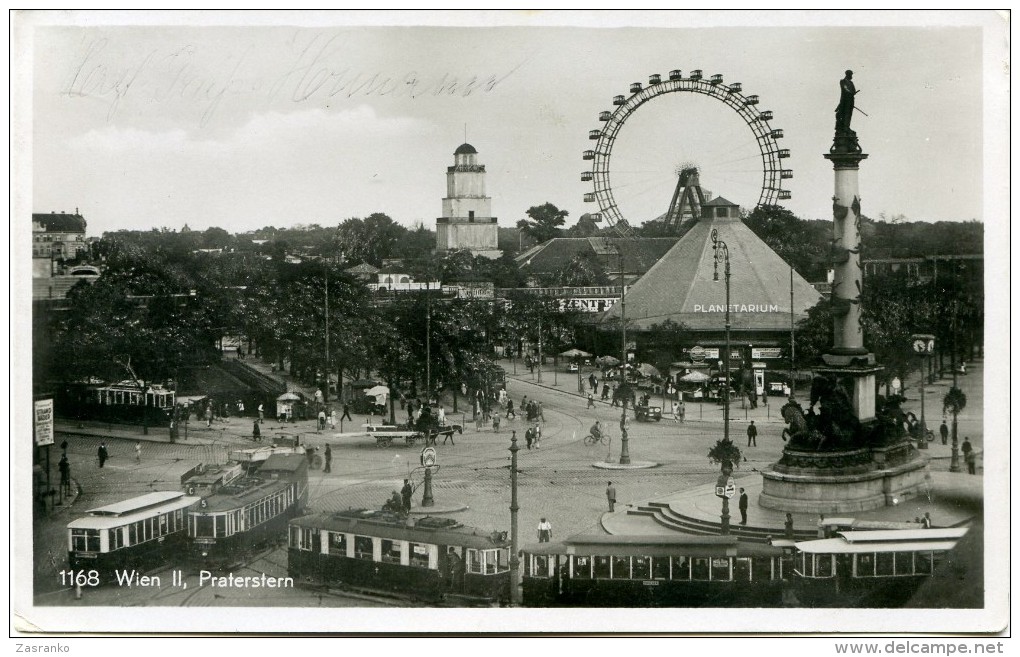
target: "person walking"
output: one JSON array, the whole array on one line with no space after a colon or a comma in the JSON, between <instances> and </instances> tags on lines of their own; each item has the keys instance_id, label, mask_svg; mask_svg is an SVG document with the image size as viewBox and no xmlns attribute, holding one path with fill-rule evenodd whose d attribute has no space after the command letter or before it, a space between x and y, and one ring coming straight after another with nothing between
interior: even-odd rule
<instances>
[{"instance_id":1,"label":"person walking","mask_svg":"<svg viewBox=\"0 0 1020 657\"><path fill-rule=\"evenodd\" d=\"M325 445L324 456L324 466L323 473L331 473L331 468L332 452L331 447L328 443Z\"/></svg>"},{"instance_id":2,"label":"person walking","mask_svg":"<svg viewBox=\"0 0 1020 657\"><path fill-rule=\"evenodd\" d=\"M413 488L409 480L410 479L405 479L401 492L401 496L402 506L405 514L409 514L411 506L413 492Z\"/></svg>"},{"instance_id":3,"label":"person walking","mask_svg":"<svg viewBox=\"0 0 1020 657\"><path fill-rule=\"evenodd\" d=\"M589 376L588 381L590 389L594 390L596 386L596 379L594 373L591 373Z\"/></svg>"},{"instance_id":4,"label":"person walking","mask_svg":"<svg viewBox=\"0 0 1020 657\"><path fill-rule=\"evenodd\" d=\"M617 494L616 490L611 481L607 483L606 494L607 499L610 512L614 512Z\"/></svg>"},{"instance_id":5,"label":"person walking","mask_svg":"<svg viewBox=\"0 0 1020 657\"><path fill-rule=\"evenodd\" d=\"M948 438L949 434L949 429L946 423L946 420L943 420L939 428L940 437L942 445L947 445Z\"/></svg>"},{"instance_id":6,"label":"person walking","mask_svg":"<svg viewBox=\"0 0 1020 657\"><path fill-rule=\"evenodd\" d=\"M787 539L794 539L794 523L793 519L792 514L788 512L786 516L784 527L784 534Z\"/></svg>"},{"instance_id":7,"label":"person walking","mask_svg":"<svg viewBox=\"0 0 1020 657\"><path fill-rule=\"evenodd\" d=\"M603 383L603 387L601 395L601 401L605 401L609 398L610 390L609 386Z\"/></svg>"},{"instance_id":8,"label":"person walking","mask_svg":"<svg viewBox=\"0 0 1020 657\"><path fill-rule=\"evenodd\" d=\"M349 406L349 402L344 401L343 406L343 413L341 416L341 423L345 419L349 421L353 421L353 420L350 414Z\"/></svg>"},{"instance_id":9,"label":"person walking","mask_svg":"<svg viewBox=\"0 0 1020 657\"><path fill-rule=\"evenodd\" d=\"M748 497L744 488L740 488L740 496L738 506L741 516L740 525L746 525L747 523Z\"/></svg>"},{"instance_id":10,"label":"person walking","mask_svg":"<svg viewBox=\"0 0 1020 657\"><path fill-rule=\"evenodd\" d=\"M502 416L498 413L493 415L492 424L494 432L499 433ZM479 431L482 425L479 422Z\"/></svg>"},{"instance_id":11,"label":"person walking","mask_svg":"<svg viewBox=\"0 0 1020 657\"><path fill-rule=\"evenodd\" d=\"M100 468L103 468L105 463L109 456L107 448L105 442L101 442L97 452L98 459Z\"/></svg>"},{"instance_id":12,"label":"person walking","mask_svg":"<svg viewBox=\"0 0 1020 657\"><path fill-rule=\"evenodd\" d=\"M591 408L595 408L595 401L592 393L589 392L587 396L587 403L586 410Z\"/></svg>"},{"instance_id":13,"label":"person walking","mask_svg":"<svg viewBox=\"0 0 1020 657\"><path fill-rule=\"evenodd\" d=\"M141 458L141 453L142 447L140 441L136 441L135 450L136 458L136 462L140 464Z\"/></svg>"},{"instance_id":14,"label":"person walking","mask_svg":"<svg viewBox=\"0 0 1020 657\"><path fill-rule=\"evenodd\" d=\"M592 377L594 381L592 388L593 393L597 395L598 393L599 382L598 378L594 376L593 372Z\"/></svg>"},{"instance_id":15,"label":"person walking","mask_svg":"<svg viewBox=\"0 0 1020 657\"><path fill-rule=\"evenodd\" d=\"M533 445L534 439L534 428L530 428L525 431L526 445L527 449L531 450Z\"/></svg>"},{"instance_id":16,"label":"person walking","mask_svg":"<svg viewBox=\"0 0 1020 657\"><path fill-rule=\"evenodd\" d=\"M552 531L552 527L545 517L542 517L537 527L538 541L540 542L550 542Z\"/></svg>"},{"instance_id":17,"label":"person walking","mask_svg":"<svg viewBox=\"0 0 1020 657\"><path fill-rule=\"evenodd\" d=\"M534 434L534 445L535 449L540 449L541 430L541 426L536 424L533 428Z\"/></svg>"},{"instance_id":18,"label":"person walking","mask_svg":"<svg viewBox=\"0 0 1020 657\"><path fill-rule=\"evenodd\" d=\"M516 414L514 410L514 405L512 399L508 399L507 406L506 419L511 419L511 414L516 420Z\"/></svg>"},{"instance_id":19,"label":"person walking","mask_svg":"<svg viewBox=\"0 0 1020 657\"><path fill-rule=\"evenodd\" d=\"M926 512L922 520L922 526L924 529L928 529L932 528L932 521L930 516L930 512Z\"/></svg>"},{"instance_id":20,"label":"person walking","mask_svg":"<svg viewBox=\"0 0 1020 657\"><path fill-rule=\"evenodd\" d=\"M261 433L260 424L259 420L255 420L253 423L252 438L253 442L261 442Z\"/></svg>"},{"instance_id":21,"label":"person walking","mask_svg":"<svg viewBox=\"0 0 1020 657\"><path fill-rule=\"evenodd\" d=\"M976 455L968 437L965 437L961 446L961 450L964 456L964 460L967 465L969 475L970 474L976 474Z\"/></svg>"},{"instance_id":22,"label":"person walking","mask_svg":"<svg viewBox=\"0 0 1020 657\"><path fill-rule=\"evenodd\" d=\"M544 423L546 421L544 415L544 410L541 402L539 401L537 404L538 417L540 421Z\"/></svg>"},{"instance_id":23,"label":"person walking","mask_svg":"<svg viewBox=\"0 0 1020 657\"><path fill-rule=\"evenodd\" d=\"M317 415L317 430L321 432L325 429L326 423L326 414L324 410L320 409Z\"/></svg>"},{"instance_id":24,"label":"person walking","mask_svg":"<svg viewBox=\"0 0 1020 657\"><path fill-rule=\"evenodd\" d=\"M747 429L747 436L748 440L747 445L749 447L753 445L756 446L756 442L757 430L754 424L753 419Z\"/></svg>"},{"instance_id":25,"label":"person walking","mask_svg":"<svg viewBox=\"0 0 1020 657\"><path fill-rule=\"evenodd\" d=\"M331 431L333 431L336 429L337 419L337 413L334 407L330 412L328 416L328 419Z\"/></svg>"},{"instance_id":26,"label":"person walking","mask_svg":"<svg viewBox=\"0 0 1020 657\"><path fill-rule=\"evenodd\" d=\"M260 403L258 407L258 420L259 424L264 423L264 404Z\"/></svg>"},{"instance_id":27,"label":"person walking","mask_svg":"<svg viewBox=\"0 0 1020 657\"><path fill-rule=\"evenodd\" d=\"M58 464L58 468L60 475L60 487L61 493L70 496L70 466L65 452L62 456Z\"/></svg>"},{"instance_id":28,"label":"person walking","mask_svg":"<svg viewBox=\"0 0 1020 657\"><path fill-rule=\"evenodd\" d=\"M211 404L206 408L205 417L207 424L207 429L211 429L212 422L213 418L213 412Z\"/></svg>"}]
</instances>

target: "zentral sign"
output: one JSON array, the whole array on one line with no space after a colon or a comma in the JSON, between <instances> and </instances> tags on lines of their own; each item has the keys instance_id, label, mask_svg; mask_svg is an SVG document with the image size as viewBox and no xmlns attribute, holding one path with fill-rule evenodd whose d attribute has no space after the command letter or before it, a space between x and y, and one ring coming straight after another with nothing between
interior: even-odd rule
<instances>
[{"instance_id":1,"label":"zentral sign","mask_svg":"<svg viewBox=\"0 0 1020 657\"><path fill-rule=\"evenodd\" d=\"M611 308L618 299L616 298L572 298L568 299L559 299L559 309L561 312L569 310L582 312L595 313L603 312Z\"/></svg>"},{"instance_id":2,"label":"zentral sign","mask_svg":"<svg viewBox=\"0 0 1020 657\"><path fill-rule=\"evenodd\" d=\"M752 359L782 358L781 347L752 347L751 354Z\"/></svg>"}]
</instances>

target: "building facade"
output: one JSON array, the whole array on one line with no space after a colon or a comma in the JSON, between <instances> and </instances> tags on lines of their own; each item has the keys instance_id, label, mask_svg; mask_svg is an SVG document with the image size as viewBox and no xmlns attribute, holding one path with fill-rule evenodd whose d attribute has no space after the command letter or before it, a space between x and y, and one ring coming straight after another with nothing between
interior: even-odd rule
<instances>
[{"instance_id":1,"label":"building facade","mask_svg":"<svg viewBox=\"0 0 1020 657\"><path fill-rule=\"evenodd\" d=\"M498 227L496 217L492 217L491 198L485 194L485 164L479 164L477 151L472 145L465 143L458 147L454 153L455 163L447 169L447 194L442 201L442 216L437 218L436 235L438 253L467 250L474 255L480 255L494 259L500 257L501 252L498 248Z\"/></svg>"}]
</instances>

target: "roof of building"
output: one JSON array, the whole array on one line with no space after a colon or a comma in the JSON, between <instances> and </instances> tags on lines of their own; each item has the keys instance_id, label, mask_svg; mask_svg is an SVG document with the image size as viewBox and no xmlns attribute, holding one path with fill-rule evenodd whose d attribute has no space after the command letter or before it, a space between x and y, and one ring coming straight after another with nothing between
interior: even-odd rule
<instances>
[{"instance_id":1,"label":"roof of building","mask_svg":"<svg viewBox=\"0 0 1020 657\"><path fill-rule=\"evenodd\" d=\"M621 238L587 237L585 238L555 238L535 246L515 258L519 267L530 272L542 273L559 271L575 256L588 253L604 260L604 268L610 271L619 271L619 253L622 253L624 272L635 273L645 273L668 251L676 244L678 238L674 237L625 239Z\"/></svg>"},{"instance_id":2,"label":"roof of building","mask_svg":"<svg viewBox=\"0 0 1020 657\"><path fill-rule=\"evenodd\" d=\"M477 154L477 150L471 145L467 143L464 143L457 148L454 154L456 155L463 154Z\"/></svg>"},{"instance_id":3,"label":"roof of building","mask_svg":"<svg viewBox=\"0 0 1020 657\"><path fill-rule=\"evenodd\" d=\"M373 274L378 273L380 269L368 263L363 263L347 269L346 268L346 273L355 274Z\"/></svg>"},{"instance_id":4,"label":"roof of building","mask_svg":"<svg viewBox=\"0 0 1020 657\"><path fill-rule=\"evenodd\" d=\"M62 212L60 213L33 213L32 217L33 223L38 223L43 227L46 232L76 232L85 233L87 222L80 214L66 214Z\"/></svg>"},{"instance_id":5,"label":"roof of building","mask_svg":"<svg viewBox=\"0 0 1020 657\"><path fill-rule=\"evenodd\" d=\"M728 200L723 197L719 196L712 199L702 204L703 207L712 206L723 207L739 207L739 205Z\"/></svg>"},{"instance_id":6,"label":"roof of building","mask_svg":"<svg viewBox=\"0 0 1020 657\"><path fill-rule=\"evenodd\" d=\"M718 265L718 281L714 280L716 270L711 233L717 229L719 239L727 244L731 266L730 314L732 330L790 330L791 267L737 217L721 218L707 217L698 222L627 291L627 324L638 329L646 329L670 319L685 324L692 330L721 331L724 326L726 298L723 262ZM793 273L793 311L795 320L801 319L822 297L800 274ZM603 314L603 320L619 318L620 309L617 304Z\"/></svg>"}]
</instances>

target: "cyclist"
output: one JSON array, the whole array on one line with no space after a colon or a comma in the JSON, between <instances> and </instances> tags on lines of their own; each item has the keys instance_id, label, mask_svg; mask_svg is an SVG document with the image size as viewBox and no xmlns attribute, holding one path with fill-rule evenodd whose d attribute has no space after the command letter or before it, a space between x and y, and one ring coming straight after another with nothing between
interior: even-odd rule
<instances>
[{"instance_id":1,"label":"cyclist","mask_svg":"<svg viewBox=\"0 0 1020 657\"><path fill-rule=\"evenodd\" d=\"M597 440L601 440L603 436L602 429L602 425L600 420L596 420L595 424L590 428L590 432L593 437Z\"/></svg>"}]
</instances>

